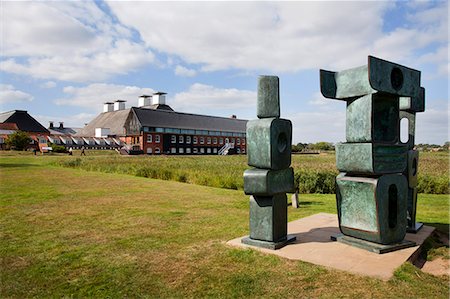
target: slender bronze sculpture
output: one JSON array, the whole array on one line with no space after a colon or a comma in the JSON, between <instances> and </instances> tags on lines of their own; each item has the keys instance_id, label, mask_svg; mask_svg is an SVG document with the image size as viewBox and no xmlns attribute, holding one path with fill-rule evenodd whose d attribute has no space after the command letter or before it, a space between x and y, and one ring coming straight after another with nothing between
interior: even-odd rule
<instances>
[{"instance_id":1,"label":"slender bronze sculpture","mask_svg":"<svg viewBox=\"0 0 450 299\"><path fill-rule=\"evenodd\" d=\"M292 126L290 120L280 119L279 78L275 76L260 76L258 83L257 112L258 119L249 121L247 125L247 149L248 165L254 168L244 171L244 192L250 195L250 236L241 241L246 244L272 249L277 249L283 247L289 242L295 240L295 237L287 235L287 201L286 192L295 192L293 170L290 166L291 160Z\"/></svg>"},{"instance_id":2,"label":"slender bronze sculpture","mask_svg":"<svg viewBox=\"0 0 450 299\"><path fill-rule=\"evenodd\" d=\"M340 173L336 179L336 194L339 226L343 236L338 236L336 240L382 253L414 245L414 242L404 241L407 228L416 230L415 218L417 195L417 167L418 153L413 150L414 140L415 112L424 111L424 89L420 87L420 72L397 64L369 56L367 65L338 72L320 71L321 91L324 97L347 101L346 118L346 143L336 144L336 164ZM405 144L400 141L400 118L409 118L409 140Z\"/></svg>"}]
</instances>

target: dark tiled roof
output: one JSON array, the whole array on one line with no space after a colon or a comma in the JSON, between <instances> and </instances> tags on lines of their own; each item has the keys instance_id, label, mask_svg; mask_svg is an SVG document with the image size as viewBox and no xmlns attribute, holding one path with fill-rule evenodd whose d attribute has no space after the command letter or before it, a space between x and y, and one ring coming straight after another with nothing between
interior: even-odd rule
<instances>
[{"instance_id":1,"label":"dark tiled roof","mask_svg":"<svg viewBox=\"0 0 450 299\"><path fill-rule=\"evenodd\" d=\"M190 129L215 131L236 132L245 133L247 120L202 115L177 112L159 109L140 108L132 107L133 108L118 111L106 112L100 114L87 125L78 131L74 136L95 136L95 128L110 128L110 135L124 136L125 132L125 125L131 111L136 116L142 127L158 127L171 128Z\"/></svg>"},{"instance_id":2,"label":"dark tiled roof","mask_svg":"<svg viewBox=\"0 0 450 299\"><path fill-rule=\"evenodd\" d=\"M158 110L132 107L134 108L131 108L137 117L141 124L141 126L152 127L165 127L170 128L191 129L215 131L238 132L244 133L246 130L246 126L247 120L210 116L176 112L172 111Z\"/></svg>"},{"instance_id":3,"label":"dark tiled roof","mask_svg":"<svg viewBox=\"0 0 450 299\"><path fill-rule=\"evenodd\" d=\"M14 123L17 125L18 129L22 131L29 132L48 133L49 131L37 121L26 112L28 111L18 110L6 112L0 114L0 123Z\"/></svg>"},{"instance_id":4,"label":"dark tiled roof","mask_svg":"<svg viewBox=\"0 0 450 299\"><path fill-rule=\"evenodd\" d=\"M48 128L48 129L51 133L52 134L58 134L69 135L73 135L77 132L77 128L75 128L65 127L61 129L59 127L56 127L52 128Z\"/></svg>"},{"instance_id":5,"label":"dark tiled roof","mask_svg":"<svg viewBox=\"0 0 450 299\"><path fill-rule=\"evenodd\" d=\"M95 128L109 128L111 135L125 135L125 123L130 113L130 109L108 112L101 113L84 127L78 130L74 136L95 136Z\"/></svg>"}]
</instances>

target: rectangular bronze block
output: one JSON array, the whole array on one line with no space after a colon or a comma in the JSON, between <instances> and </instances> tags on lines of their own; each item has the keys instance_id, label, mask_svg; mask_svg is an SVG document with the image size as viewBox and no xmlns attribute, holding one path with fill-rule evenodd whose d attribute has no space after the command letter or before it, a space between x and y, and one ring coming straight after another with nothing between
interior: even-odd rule
<instances>
[{"instance_id":1,"label":"rectangular bronze block","mask_svg":"<svg viewBox=\"0 0 450 299\"><path fill-rule=\"evenodd\" d=\"M279 87L279 78L276 76L260 76L258 79L257 105L257 118L280 118L280 110Z\"/></svg>"},{"instance_id":2,"label":"rectangular bronze block","mask_svg":"<svg viewBox=\"0 0 450 299\"><path fill-rule=\"evenodd\" d=\"M360 174L377 174L400 173L405 171L407 164L407 145L391 145L368 143L338 143L336 146L336 165L339 171Z\"/></svg>"},{"instance_id":3,"label":"rectangular bronze block","mask_svg":"<svg viewBox=\"0 0 450 299\"><path fill-rule=\"evenodd\" d=\"M377 92L386 93L394 95L409 97L418 96L420 91L420 71L415 70L398 64L392 63L372 56L368 56L368 65L336 72L320 70L321 91L324 97L328 98L345 100Z\"/></svg>"},{"instance_id":4,"label":"rectangular bronze block","mask_svg":"<svg viewBox=\"0 0 450 299\"><path fill-rule=\"evenodd\" d=\"M286 239L287 235L287 198L285 194L280 194L272 196L250 196L250 238L253 239L271 242L278 242Z\"/></svg>"},{"instance_id":5,"label":"rectangular bronze block","mask_svg":"<svg viewBox=\"0 0 450 299\"><path fill-rule=\"evenodd\" d=\"M295 192L294 179L294 173L292 168L289 168L281 170L274 170L260 169L255 168L244 171L244 190L245 194L260 195L267 196L282 193L291 192Z\"/></svg>"},{"instance_id":6,"label":"rectangular bronze block","mask_svg":"<svg viewBox=\"0 0 450 299\"><path fill-rule=\"evenodd\" d=\"M247 122L247 151L248 165L258 168L277 170L288 168L291 163L292 124L289 120L276 118L265 118L263 119L251 120Z\"/></svg>"},{"instance_id":7,"label":"rectangular bronze block","mask_svg":"<svg viewBox=\"0 0 450 299\"><path fill-rule=\"evenodd\" d=\"M415 133L416 113L414 112L404 111L400 111L399 116L400 117L400 121L405 118L408 119L408 140L405 142L400 141L401 144L403 144L407 145L408 149L411 150L414 148L415 142Z\"/></svg>"},{"instance_id":8,"label":"rectangular bronze block","mask_svg":"<svg viewBox=\"0 0 450 299\"><path fill-rule=\"evenodd\" d=\"M407 199L407 224L408 228L415 229L416 225L416 221L417 201L417 188L408 188Z\"/></svg>"},{"instance_id":9,"label":"rectangular bronze block","mask_svg":"<svg viewBox=\"0 0 450 299\"><path fill-rule=\"evenodd\" d=\"M346 117L346 138L347 142L372 142L393 144L399 141L400 127L399 106L397 97L384 94L370 94L347 102Z\"/></svg>"},{"instance_id":10,"label":"rectangular bronze block","mask_svg":"<svg viewBox=\"0 0 450 299\"><path fill-rule=\"evenodd\" d=\"M405 174L408 180L408 187L411 188L416 188L418 183L417 173L418 173L419 152L416 150L409 150L407 154L407 160L408 158L407 164L407 168Z\"/></svg>"},{"instance_id":11,"label":"rectangular bronze block","mask_svg":"<svg viewBox=\"0 0 450 299\"><path fill-rule=\"evenodd\" d=\"M336 184L337 188L336 193L338 213L339 225L341 232L346 235L381 244L390 244L402 241L406 233L407 217L407 182L406 177L401 174L393 174L383 175L377 178L358 177L354 177L343 174L336 178Z\"/></svg>"},{"instance_id":12,"label":"rectangular bronze block","mask_svg":"<svg viewBox=\"0 0 450 299\"><path fill-rule=\"evenodd\" d=\"M399 100L399 106L400 110L402 110L415 113L420 112L424 112L425 110L425 89L422 87L420 87L419 93L417 96L409 97L400 97Z\"/></svg>"}]
</instances>

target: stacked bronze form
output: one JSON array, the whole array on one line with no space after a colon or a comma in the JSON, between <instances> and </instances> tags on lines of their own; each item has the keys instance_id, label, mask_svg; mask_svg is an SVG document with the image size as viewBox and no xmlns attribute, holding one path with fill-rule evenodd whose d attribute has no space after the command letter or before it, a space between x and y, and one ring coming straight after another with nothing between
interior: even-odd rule
<instances>
[{"instance_id":1,"label":"stacked bronze form","mask_svg":"<svg viewBox=\"0 0 450 299\"><path fill-rule=\"evenodd\" d=\"M254 167L244 172L244 192L250 195L250 235L241 241L246 244L277 250L296 238L287 235L287 201L286 192L295 192L293 170L290 166L291 160L292 125L289 120L280 118L279 79L275 76L260 76L258 83L257 114L258 119L249 121L247 125L247 149L248 165Z\"/></svg>"},{"instance_id":2,"label":"stacked bronze form","mask_svg":"<svg viewBox=\"0 0 450 299\"><path fill-rule=\"evenodd\" d=\"M420 72L400 65L369 56L367 66L336 72L321 70L320 74L322 95L329 98L347 101L346 124L346 143L336 144L336 164L340 173L336 179L336 192L339 226L343 235L337 240L381 253L413 245L415 243L404 241L407 227L415 227L415 211L417 196L417 152L413 150L414 140L415 112L424 111L424 89L420 87ZM405 143L400 142L400 118L409 118L409 140ZM389 246L376 246L372 243L387 245Z\"/></svg>"}]
</instances>

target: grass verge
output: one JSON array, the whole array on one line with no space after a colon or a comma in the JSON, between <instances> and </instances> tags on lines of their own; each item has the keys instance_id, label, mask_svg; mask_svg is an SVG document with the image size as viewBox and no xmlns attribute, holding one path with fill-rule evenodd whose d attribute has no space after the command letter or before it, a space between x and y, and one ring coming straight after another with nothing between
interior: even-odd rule
<instances>
[{"instance_id":1,"label":"grass verge","mask_svg":"<svg viewBox=\"0 0 450 299\"><path fill-rule=\"evenodd\" d=\"M20 157L0 159L0 217L1 297L23 298L28 297L227 297L360 297L448 298L448 277L436 277L426 274L407 264L398 269L394 278L387 282L327 269L307 263L287 260L249 250L240 250L223 245L225 241L246 234L248 229L248 198L239 191L205 187L169 181L154 180L117 174L109 174L49 166L37 159ZM448 225L448 201L446 196L419 196L418 220ZM296 210L289 209L289 219L293 220L320 212L336 212L334 195L301 195L301 208Z\"/></svg>"}]
</instances>

